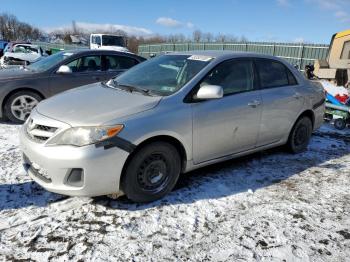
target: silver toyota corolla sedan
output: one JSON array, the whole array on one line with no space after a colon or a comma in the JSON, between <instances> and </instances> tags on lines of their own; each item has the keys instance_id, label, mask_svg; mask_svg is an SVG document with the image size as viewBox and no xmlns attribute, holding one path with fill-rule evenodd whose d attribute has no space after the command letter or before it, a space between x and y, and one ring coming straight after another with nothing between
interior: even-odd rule
<instances>
[{"instance_id":1,"label":"silver toyota corolla sedan","mask_svg":"<svg viewBox=\"0 0 350 262\"><path fill-rule=\"evenodd\" d=\"M40 103L33 111L21 130L20 137L25 167L32 179L49 191L75 196L92 196L114 194L125 194L130 199L137 202L145 202L159 199L171 191L176 183L180 174L203 166L277 146L285 145L295 154L306 149L312 132L322 125L325 99L323 91L304 78L297 70L283 60L275 57L249 53L220 52L195 52L173 53L157 57L136 66L117 77L106 82L92 84L62 93Z\"/></svg>"}]
</instances>

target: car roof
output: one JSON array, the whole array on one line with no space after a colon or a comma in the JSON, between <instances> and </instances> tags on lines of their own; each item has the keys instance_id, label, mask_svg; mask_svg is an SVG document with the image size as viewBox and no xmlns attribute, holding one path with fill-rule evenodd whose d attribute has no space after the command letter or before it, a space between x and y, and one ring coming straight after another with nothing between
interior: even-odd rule
<instances>
[{"instance_id":1,"label":"car roof","mask_svg":"<svg viewBox=\"0 0 350 262\"><path fill-rule=\"evenodd\" d=\"M22 46L26 46L35 48L39 48L39 46L37 45L29 44L21 43L17 43L12 45L15 47L16 46L20 46L18 45Z\"/></svg>"},{"instance_id":2,"label":"car roof","mask_svg":"<svg viewBox=\"0 0 350 262\"><path fill-rule=\"evenodd\" d=\"M32 44L30 42L22 41L11 41L7 44L11 45L22 44Z\"/></svg>"},{"instance_id":3,"label":"car roof","mask_svg":"<svg viewBox=\"0 0 350 262\"><path fill-rule=\"evenodd\" d=\"M224 50L213 50L215 51L209 50L201 50L199 51L191 51L173 52L165 54L167 55L192 55L205 56L209 56L218 59L227 59L241 57L246 57L265 58L279 60L281 59L271 55L267 55L259 53L249 52L243 52Z\"/></svg>"},{"instance_id":4,"label":"car roof","mask_svg":"<svg viewBox=\"0 0 350 262\"><path fill-rule=\"evenodd\" d=\"M87 49L80 49L64 50L61 52L71 53L75 55L79 55L82 54L86 55L101 54L101 55L106 54L123 55L131 57L140 58L138 59L144 60L144 58L133 53L117 51L112 50L108 50L104 49L105 50L99 49L89 49L85 48Z\"/></svg>"}]
</instances>

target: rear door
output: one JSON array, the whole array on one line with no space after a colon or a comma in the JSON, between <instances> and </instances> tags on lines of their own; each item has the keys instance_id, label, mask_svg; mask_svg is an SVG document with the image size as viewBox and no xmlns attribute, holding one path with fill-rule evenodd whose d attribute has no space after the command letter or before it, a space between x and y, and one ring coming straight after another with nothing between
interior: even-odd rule
<instances>
[{"instance_id":1,"label":"rear door","mask_svg":"<svg viewBox=\"0 0 350 262\"><path fill-rule=\"evenodd\" d=\"M253 148L256 143L259 129L261 108L261 100L254 73L254 69L252 60L243 60L233 59L222 63L215 68L201 81L200 86L207 85L219 85L223 87L224 93L224 97L220 99L214 99L195 103L192 105L193 115L193 149L194 161L196 164L213 159L240 152Z\"/></svg>"},{"instance_id":2,"label":"rear door","mask_svg":"<svg viewBox=\"0 0 350 262\"><path fill-rule=\"evenodd\" d=\"M256 59L255 62L260 82L262 106L261 124L257 146L261 146L277 142L279 141L289 133L289 131L300 112L303 106L304 98L298 90L300 87L296 79L290 70L285 65L278 61L270 59Z\"/></svg>"},{"instance_id":3,"label":"rear door","mask_svg":"<svg viewBox=\"0 0 350 262\"><path fill-rule=\"evenodd\" d=\"M61 92L77 87L84 85L102 81L105 80L106 74L102 69L102 57L98 55L91 55L78 58L66 64L72 71L72 73L58 73L54 72L51 76L49 81L50 89L53 93L53 94Z\"/></svg>"},{"instance_id":4,"label":"rear door","mask_svg":"<svg viewBox=\"0 0 350 262\"><path fill-rule=\"evenodd\" d=\"M106 70L106 74L105 78L108 79L112 78L118 75L123 72L139 63L139 61L131 57L120 55L105 55L104 57L103 55L104 67L105 72Z\"/></svg>"}]
</instances>

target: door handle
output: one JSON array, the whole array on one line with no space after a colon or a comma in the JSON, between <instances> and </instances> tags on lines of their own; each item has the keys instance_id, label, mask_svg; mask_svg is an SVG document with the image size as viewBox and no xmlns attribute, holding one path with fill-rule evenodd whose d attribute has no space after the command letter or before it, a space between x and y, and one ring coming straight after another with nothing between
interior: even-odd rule
<instances>
[{"instance_id":1,"label":"door handle","mask_svg":"<svg viewBox=\"0 0 350 262\"><path fill-rule=\"evenodd\" d=\"M292 96L296 99L298 99L302 97L303 96L299 93L297 92Z\"/></svg>"},{"instance_id":2,"label":"door handle","mask_svg":"<svg viewBox=\"0 0 350 262\"><path fill-rule=\"evenodd\" d=\"M95 76L91 77L95 80L98 80L99 82L100 78L100 77Z\"/></svg>"},{"instance_id":3,"label":"door handle","mask_svg":"<svg viewBox=\"0 0 350 262\"><path fill-rule=\"evenodd\" d=\"M249 101L248 106L255 108L260 105L260 101L256 100L250 102Z\"/></svg>"}]
</instances>

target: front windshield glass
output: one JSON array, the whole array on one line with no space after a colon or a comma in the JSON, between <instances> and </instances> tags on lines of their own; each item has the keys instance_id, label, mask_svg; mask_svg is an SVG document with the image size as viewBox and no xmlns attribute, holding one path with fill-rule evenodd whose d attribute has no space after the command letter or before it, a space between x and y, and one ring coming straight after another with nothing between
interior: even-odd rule
<instances>
[{"instance_id":1,"label":"front windshield glass","mask_svg":"<svg viewBox=\"0 0 350 262\"><path fill-rule=\"evenodd\" d=\"M38 53L38 48L33 46L23 45L17 45L13 48L13 52L16 53Z\"/></svg>"},{"instance_id":2,"label":"front windshield glass","mask_svg":"<svg viewBox=\"0 0 350 262\"><path fill-rule=\"evenodd\" d=\"M105 46L125 46L124 42L124 38L121 36L113 36L103 35L102 38L102 45Z\"/></svg>"},{"instance_id":3,"label":"front windshield glass","mask_svg":"<svg viewBox=\"0 0 350 262\"><path fill-rule=\"evenodd\" d=\"M165 96L173 94L184 86L188 82L212 60L212 57L205 56L177 55L162 55L164 56L157 57L142 63L130 69L121 75L114 79L114 84L122 86L132 86Z\"/></svg>"},{"instance_id":4,"label":"front windshield glass","mask_svg":"<svg viewBox=\"0 0 350 262\"><path fill-rule=\"evenodd\" d=\"M74 54L73 53L66 51L62 52L60 52L50 56L44 58L34 63L27 66L26 68L33 71L42 72L47 70L59 63L70 56Z\"/></svg>"}]
</instances>

